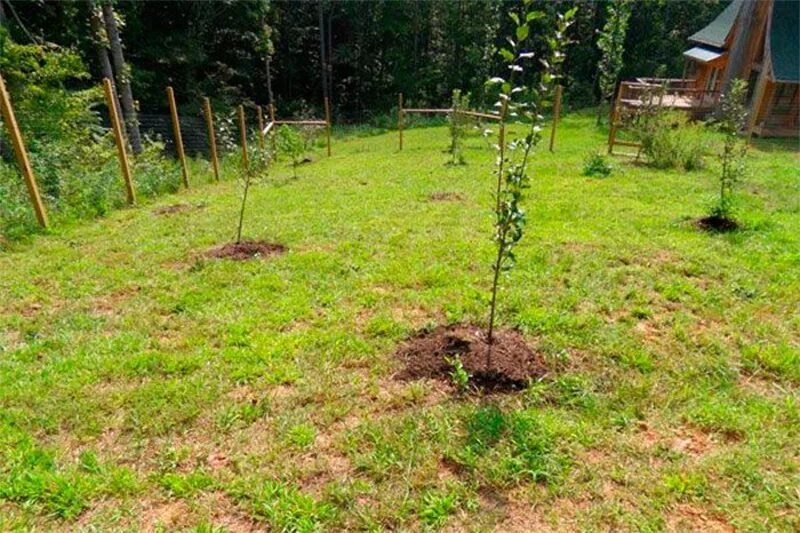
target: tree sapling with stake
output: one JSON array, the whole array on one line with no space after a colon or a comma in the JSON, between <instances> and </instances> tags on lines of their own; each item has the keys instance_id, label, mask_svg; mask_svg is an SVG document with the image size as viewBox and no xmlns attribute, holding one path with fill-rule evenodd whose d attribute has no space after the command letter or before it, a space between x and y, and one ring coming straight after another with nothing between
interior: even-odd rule
<instances>
[{"instance_id":1,"label":"tree sapling with stake","mask_svg":"<svg viewBox=\"0 0 800 533\"><path fill-rule=\"evenodd\" d=\"M524 190L529 187L528 165L530 156L541 139L542 124L544 119L540 112L548 105L558 79L555 73L565 57L563 50L567 43L566 31L573 21L577 7L558 15L555 34L547 39L550 57L540 60L543 67L537 88L517 84L524 72L523 64L533 57L533 53L524 50L523 46L529 35L529 23L544 16L544 12L531 10L532 0L525 0L520 12L510 12L509 16L515 24L515 36L507 39L510 47L501 49L499 53L509 72L507 77L496 77L488 80L487 85L499 88L499 98L495 105L499 110L498 142L495 147L497 154L494 172L496 183L494 219L494 241L497 247L493 268L487 338L486 369L490 371L492 350L494 340L498 285L501 272L508 272L515 264L514 246L522 239L525 214L520 205ZM529 121L526 133L520 137L508 130L509 119L522 116Z\"/></svg>"},{"instance_id":2,"label":"tree sapling with stake","mask_svg":"<svg viewBox=\"0 0 800 533\"><path fill-rule=\"evenodd\" d=\"M469 109L469 94L463 95L459 89L455 89L452 94L451 111L448 116L448 123L451 141L448 150L452 157L449 164L454 165L461 165L465 163L463 152L463 140L466 135L467 129L471 121L470 117L462 112Z\"/></svg>"}]
</instances>

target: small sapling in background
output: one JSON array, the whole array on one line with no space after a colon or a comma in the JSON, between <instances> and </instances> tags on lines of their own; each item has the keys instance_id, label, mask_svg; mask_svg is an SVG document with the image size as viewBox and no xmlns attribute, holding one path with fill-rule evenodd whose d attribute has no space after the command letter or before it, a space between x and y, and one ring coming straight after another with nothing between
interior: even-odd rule
<instances>
[{"instance_id":1,"label":"small sapling in background","mask_svg":"<svg viewBox=\"0 0 800 533\"><path fill-rule=\"evenodd\" d=\"M463 152L463 141L467 133L468 128L472 121L470 117L462 112L469 109L469 95L463 95L459 89L454 89L452 96L451 111L448 116L448 121L450 137L450 144L448 151L452 157L450 164L455 165L461 165L465 163Z\"/></svg>"},{"instance_id":2,"label":"small sapling in background","mask_svg":"<svg viewBox=\"0 0 800 533\"><path fill-rule=\"evenodd\" d=\"M606 21L602 30L598 32L597 46L602 55L598 63L599 76L598 81L601 97L598 107L597 125L600 125L604 104L612 98L623 66L624 46L631 10L627 0L613 0L606 5Z\"/></svg>"},{"instance_id":3,"label":"small sapling in background","mask_svg":"<svg viewBox=\"0 0 800 533\"><path fill-rule=\"evenodd\" d=\"M498 141L495 147L497 154L494 172L496 183L494 219L494 241L497 247L495 259L492 266L493 276L491 288L485 369L490 370L494 336L498 286L501 273L512 269L515 262L514 248L521 239L526 218L520 205L524 190L529 187L528 167L532 153L541 140L543 117L541 111L548 106L558 78L557 72L565 57L563 49L567 43L566 31L572 23L577 7L558 15L555 34L547 39L550 57L540 59L543 68L537 89L518 83L524 72L524 65L533 58L534 53L525 51L523 46L529 35L529 23L544 16L544 12L531 10L531 0L524 0L521 12L510 12L509 16L515 24L515 36L507 38L510 48L502 48L499 53L509 72L506 77L496 77L488 80L487 85L499 88L499 98L495 105L499 110L499 122ZM523 117L530 122L524 136L510 132L507 127L511 117Z\"/></svg>"},{"instance_id":4,"label":"small sapling in background","mask_svg":"<svg viewBox=\"0 0 800 533\"><path fill-rule=\"evenodd\" d=\"M277 132L277 144L279 152L289 156L292 163L293 177L297 179L297 167L301 162L306 149L306 144L302 135L293 128L287 125L282 125Z\"/></svg>"}]
</instances>

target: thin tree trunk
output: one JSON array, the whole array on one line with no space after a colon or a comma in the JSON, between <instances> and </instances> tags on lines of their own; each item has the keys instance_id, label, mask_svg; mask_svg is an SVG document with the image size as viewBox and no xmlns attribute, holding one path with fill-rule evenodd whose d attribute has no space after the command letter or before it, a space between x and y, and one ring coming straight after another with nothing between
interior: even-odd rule
<instances>
[{"instance_id":1,"label":"thin tree trunk","mask_svg":"<svg viewBox=\"0 0 800 533\"><path fill-rule=\"evenodd\" d=\"M271 63L271 54L268 52L265 57L266 80L267 82L267 90L269 105L274 107L274 99L272 86Z\"/></svg>"},{"instance_id":2,"label":"thin tree trunk","mask_svg":"<svg viewBox=\"0 0 800 533\"><path fill-rule=\"evenodd\" d=\"M328 100L328 91L326 57L325 42L325 31L323 7L322 0L318 0L318 17L319 33L320 55L321 78L323 95L323 99Z\"/></svg>"},{"instance_id":3,"label":"thin tree trunk","mask_svg":"<svg viewBox=\"0 0 800 533\"><path fill-rule=\"evenodd\" d=\"M102 78L110 79L114 92L114 104L117 110L118 116L124 116L122 112L116 90L116 84L114 80L114 75L106 44L104 24L100 13L97 9L93 0L88 0L90 15L91 36L95 49Z\"/></svg>"},{"instance_id":4,"label":"thin tree trunk","mask_svg":"<svg viewBox=\"0 0 800 533\"><path fill-rule=\"evenodd\" d=\"M139 127L129 78L130 74L124 60L122 45L113 7L110 1L105 1L102 9L114 67L117 77L117 83L120 93L120 102L124 113L128 134L128 138L134 153L139 154L142 150Z\"/></svg>"}]
</instances>

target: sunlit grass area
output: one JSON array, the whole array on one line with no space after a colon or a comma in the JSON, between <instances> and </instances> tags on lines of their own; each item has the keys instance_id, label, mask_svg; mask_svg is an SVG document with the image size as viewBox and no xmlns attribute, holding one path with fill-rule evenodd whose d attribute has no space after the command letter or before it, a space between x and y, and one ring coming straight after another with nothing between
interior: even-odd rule
<instances>
[{"instance_id":1,"label":"sunlit grass area","mask_svg":"<svg viewBox=\"0 0 800 533\"><path fill-rule=\"evenodd\" d=\"M795 142L758 141L751 154L751 175L740 188L738 212L743 229L719 235L699 230L694 222L707 212L717 188L715 163L694 172L656 170L621 158L608 178L582 176L584 158L603 149L606 134L589 113L568 115L560 126L556 152L538 151L526 200L528 230L517 251L518 265L502 283L499 316L503 327L518 328L548 362L547 375L518 393L458 396L443 382L398 382L395 349L406 336L425 327L458 322L487 323L491 257L492 151L478 133L467 139L466 166L449 166L447 127L407 129L403 152L397 152L397 133L337 136L330 159L318 149L294 178L285 160L251 191L243 235L287 245L287 254L243 262L207 259L205 252L235 236L239 192L232 160L226 162L226 180L212 185L206 164L193 162L193 189L13 245L0 255L0 529L23 527L51 528L245 530L437 529L523 531L597 529L791 530L800 528L800 160ZM190 207L172 214L155 214L155 208L179 202Z\"/></svg>"}]
</instances>

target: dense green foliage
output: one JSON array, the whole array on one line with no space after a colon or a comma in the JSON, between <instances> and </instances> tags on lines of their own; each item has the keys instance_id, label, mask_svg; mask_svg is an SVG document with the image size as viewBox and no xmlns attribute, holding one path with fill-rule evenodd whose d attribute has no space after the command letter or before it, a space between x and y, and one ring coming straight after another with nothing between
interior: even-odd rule
<instances>
[{"instance_id":1,"label":"dense green foliage","mask_svg":"<svg viewBox=\"0 0 800 533\"><path fill-rule=\"evenodd\" d=\"M598 78L601 101L603 103L612 98L616 89L620 73L623 67L624 47L630 15L630 6L627 0L615 0L608 3L607 8L607 18L602 30L598 33L597 45L602 54L598 64ZM602 104L598 109L598 124L601 118Z\"/></svg>"},{"instance_id":2,"label":"dense green foliage","mask_svg":"<svg viewBox=\"0 0 800 533\"><path fill-rule=\"evenodd\" d=\"M289 0L231 1L213 2L119 2L115 9L125 23L122 30L127 59L131 65L134 95L145 110L165 110L164 86L172 84L180 100L195 109L202 94L233 105L245 100L266 104L268 99L264 52L273 45L272 84L280 114L289 115L311 106L321 117L322 89L317 2L298 3ZM446 104L454 88L470 94L478 108L488 103L482 82L501 67L495 52L506 44L502 37L513 31L513 23L504 15L514 3L491 0L451 1L410 0L336 1L322 0L326 47L330 76L330 91L337 118L365 119L390 110L399 91L404 93L409 104ZM660 66L668 76L681 76L686 38L720 13L728 0L640 0L632 3L621 77L653 75ZM606 2L569 2L534 1L534 7L549 14L532 25L528 48L539 56L546 54L546 36L553 27L556 12L583 4L576 17L574 42L565 65L566 104L575 106L596 103L599 93L596 66L600 58L596 32L607 22ZM40 2L12 2L27 31L62 46L76 49L97 75L99 71L91 43L87 2L70 3L47 0ZM19 43L28 37L10 16L8 26Z\"/></svg>"}]
</instances>

